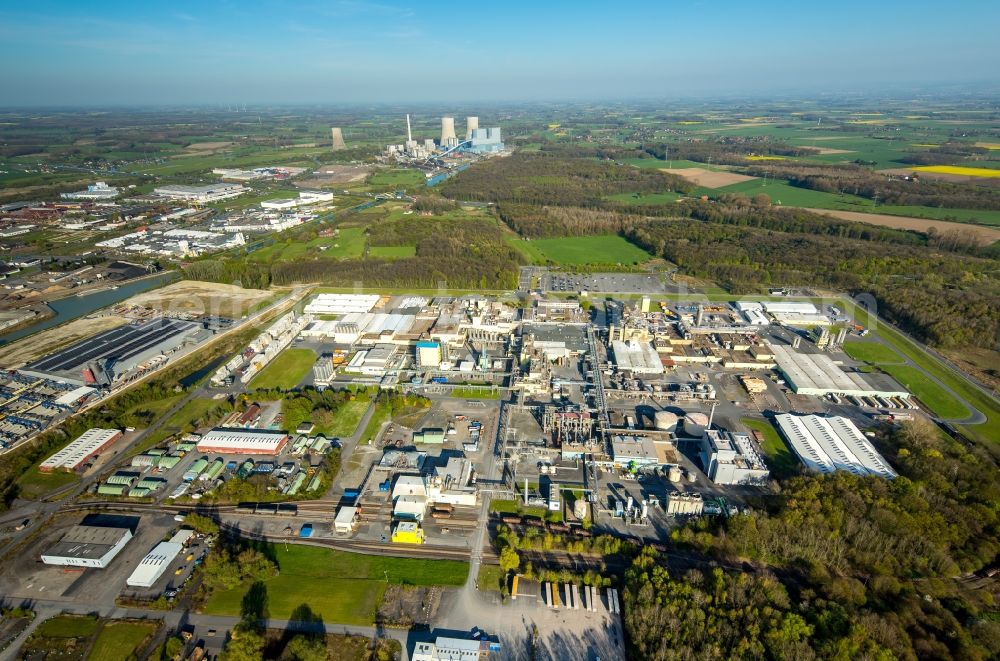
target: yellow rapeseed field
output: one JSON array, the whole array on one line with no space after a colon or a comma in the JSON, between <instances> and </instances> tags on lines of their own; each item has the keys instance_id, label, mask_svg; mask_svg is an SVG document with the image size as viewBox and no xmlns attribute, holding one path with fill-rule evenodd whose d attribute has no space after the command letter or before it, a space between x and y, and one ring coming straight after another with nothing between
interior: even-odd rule
<instances>
[{"instance_id":1,"label":"yellow rapeseed field","mask_svg":"<svg viewBox=\"0 0 1000 661\"><path fill-rule=\"evenodd\" d=\"M991 178L1000 178L1000 170L959 166L939 165L937 166L921 166L912 169L917 171L965 176Z\"/></svg>"},{"instance_id":2,"label":"yellow rapeseed field","mask_svg":"<svg viewBox=\"0 0 1000 661\"><path fill-rule=\"evenodd\" d=\"M751 155L744 158L750 161L774 161L787 160L787 158L781 156L759 155Z\"/></svg>"}]
</instances>

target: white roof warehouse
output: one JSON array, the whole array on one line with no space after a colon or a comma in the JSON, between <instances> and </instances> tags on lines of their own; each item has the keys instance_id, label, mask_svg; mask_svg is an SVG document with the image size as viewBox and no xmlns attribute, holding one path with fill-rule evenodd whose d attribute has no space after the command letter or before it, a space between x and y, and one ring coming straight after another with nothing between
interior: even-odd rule
<instances>
[{"instance_id":1,"label":"white roof warehouse","mask_svg":"<svg viewBox=\"0 0 1000 661\"><path fill-rule=\"evenodd\" d=\"M70 471L75 470L101 451L121 438L122 432L116 429L107 429L93 428L83 434L68 445L48 458L39 465L39 471L46 472L61 469Z\"/></svg>"}]
</instances>

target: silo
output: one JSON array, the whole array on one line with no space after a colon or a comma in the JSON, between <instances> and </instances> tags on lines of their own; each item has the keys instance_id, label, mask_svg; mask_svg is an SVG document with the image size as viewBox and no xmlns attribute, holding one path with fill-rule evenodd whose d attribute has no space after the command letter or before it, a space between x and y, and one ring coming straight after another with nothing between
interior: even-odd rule
<instances>
[{"instance_id":1,"label":"silo","mask_svg":"<svg viewBox=\"0 0 1000 661\"><path fill-rule=\"evenodd\" d=\"M695 471L689 470L687 472L687 477L689 482L693 483L697 481L697 475ZM699 496L700 498L700 493Z\"/></svg>"},{"instance_id":2,"label":"silo","mask_svg":"<svg viewBox=\"0 0 1000 661\"><path fill-rule=\"evenodd\" d=\"M671 466L668 471L668 478L671 482L676 483L680 483L682 479L682 475L681 470L679 466Z\"/></svg>"},{"instance_id":3,"label":"silo","mask_svg":"<svg viewBox=\"0 0 1000 661\"><path fill-rule=\"evenodd\" d=\"M677 415L669 411L659 411L654 414L654 429L662 431L669 431L671 432L676 430L678 419Z\"/></svg>"},{"instance_id":4,"label":"silo","mask_svg":"<svg viewBox=\"0 0 1000 661\"><path fill-rule=\"evenodd\" d=\"M708 416L703 413L697 412L687 413L684 419L684 430L689 436L698 437L703 436L708 424Z\"/></svg>"},{"instance_id":5,"label":"silo","mask_svg":"<svg viewBox=\"0 0 1000 661\"><path fill-rule=\"evenodd\" d=\"M469 116L467 119L467 127L466 140L470 140L472 137L473 131L479 128L478 117Z\"/></svg>"},{"instance_id":6,"label":"silo","mask_svg":"<svg viewBox=\"0 0 1000 661\"><path fill-rule=\"evenodd\" d=\"M442 128L440 145L446 145L449 140L455 140L456 138L454 122L454 117L442 117Z\"/></svg>"},{"instance_id":7,"label":"silo","mask_svg":"<svg viewBox=\"0 0 1000 661\"><path fill-rule=\"evenodd\" d=\"M337 127L331 128L332 148L334 151L339 150L346 149L346 144L344 140L341 128Z\"/></svg>"},{"instance_id":8,"label":"silo","mask_svg":"<svg viewBox=\"0 0 1000 661\"><path fill-rule=\"evenodd\" d=\"M577 498L574 502L573 509L573 513L576 518L580 520L586 519L587 513L587 501L583 498Z\"/></svg>"}]
</instances>

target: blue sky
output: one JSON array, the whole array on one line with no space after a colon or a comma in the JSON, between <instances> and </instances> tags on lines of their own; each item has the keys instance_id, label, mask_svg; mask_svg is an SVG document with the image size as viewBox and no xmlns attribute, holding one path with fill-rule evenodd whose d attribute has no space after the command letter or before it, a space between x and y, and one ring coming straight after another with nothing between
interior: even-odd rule
<instances>
[{"instance_id":1,"label":"blue sky","mask_svg":"<svg viewBox=\"0 0 1000 661\"><path fill-rule=\"evenodd\" d=\"M322 103L667 98L834 91L880 91L893 84L900 89L951 84L977 91L1000 83L999 2L995 0L957 0L950 3L888 0L815 2L811 0L604 2L455 2L220 0L186 1L36 0L0 3L0 105L254 103Z\"/></svg>"}]
</instances>

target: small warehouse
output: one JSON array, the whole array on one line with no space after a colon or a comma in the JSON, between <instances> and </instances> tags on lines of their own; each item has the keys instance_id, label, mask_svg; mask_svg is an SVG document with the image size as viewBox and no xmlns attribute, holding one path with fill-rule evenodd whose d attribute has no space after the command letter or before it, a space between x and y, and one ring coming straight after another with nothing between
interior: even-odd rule
<instances>
[{"instance_id":1,"label":"small warehouse","mask_svg":"<svg viewBox=\"0 0 1000 661\"><path fill-rule=\"evenodd\" d=\"M174 559L184 549L181 543L169 542L161 542L146 555L126 581L127 586L149 588L153 586Z\"/></svg>"},{"instance_id":2,"label":"small warehouse","mask_svg":"<svg viewBox=\"0 0 1000 661\"><path fill-rule=\"evenodd\" d=\"M409 496L405 495L399 497L394 504L393 516L398 519L419 521L423 520L427 505L427 498L423 496Z\"/></svg>"},{"instance_id":3,"label":"small warehouse","mask_svg":"<svg viewBox=\"0 0 1000 661\"><path fill-rule=\"evenodd\" d=\"M131 529L82 525L75 525L57 543L50 547L41 555L41 559L45 564L67 566L99 568L106 568L111 561L124 547L132 537Z\"/></svg>"},{"instance_id":4,"label":"small warehouse","mask_svg":"<svg viewBox=\"0 0 1000 661\"><path fill-rule=\"evenodd\" d=\"M345 506L340 508L335 518L334 527L335 531L339 533L349 533L354 530L359 518L359 508L352 506Z\"/></svg>"},{"instance_id":5,"label":"small warehouse","mask_svg":"<svg viewBox=\"0 0 1000 661\"><path fill-rule=\"evenodd\" d=\"M404 521L397 524L393 530L391 540L393 543L414 544L424 544L424 534L418 522Z\"/></svg>"}]
</instances>

